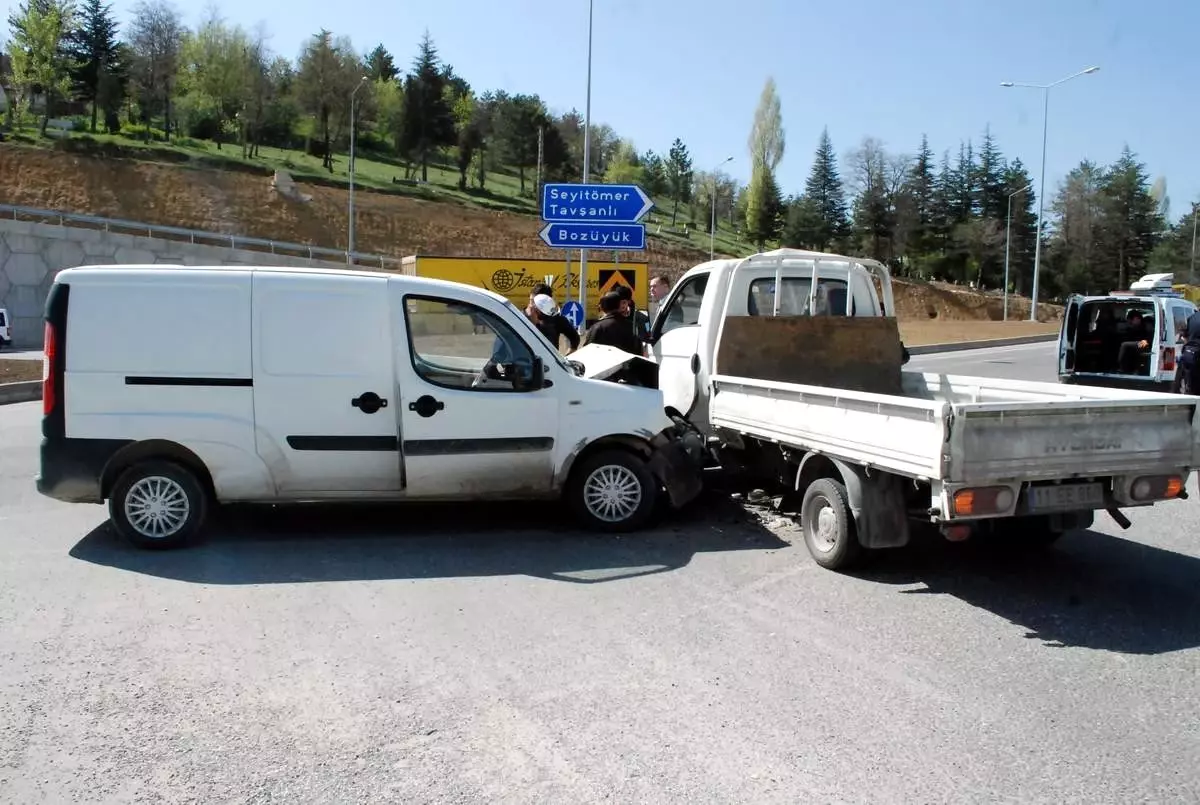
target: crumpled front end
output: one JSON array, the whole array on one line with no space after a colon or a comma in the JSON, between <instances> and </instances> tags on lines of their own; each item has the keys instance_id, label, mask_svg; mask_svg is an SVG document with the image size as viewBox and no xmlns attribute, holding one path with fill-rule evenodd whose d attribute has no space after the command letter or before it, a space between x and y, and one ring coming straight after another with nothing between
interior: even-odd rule
<instances>
[{"instance_id":1,"label":"crumpled front end","mask_svg":"<svg viewBox=\"0 0 1200 805\"><path fill-rule=\"evenodd\" d=\"M695 499L703 489L703 471L705 464L705 443L703 435L683 417L669 411L673 424L656 435L651 441L652 454L649 463L649 468L666 489L672 507L678 509Z\"/></svg>"}]
</instances>

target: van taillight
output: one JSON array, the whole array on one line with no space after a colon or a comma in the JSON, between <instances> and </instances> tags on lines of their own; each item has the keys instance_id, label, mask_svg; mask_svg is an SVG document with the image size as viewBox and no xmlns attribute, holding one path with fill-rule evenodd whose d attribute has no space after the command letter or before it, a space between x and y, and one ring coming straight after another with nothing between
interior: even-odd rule
<instances>
[{"instance_id":1,"label":"van taillight","mask_svg":"<svg viewBox=\"0 0 1200 805\"><path fill-rule=\"evenodd\" d=\"M58 344L55 329L51 323L46 322L44 332L43 390L43 412L45 416L49 416L56 406L57 400L57 393L54 370L58 352Z\"/></svg>"},{"instance_id":2,"label":"van taillight","mask_svg":"<svg viewBox=\"0 0 1200 805\"><path fill-rule=\"evenodd\" d=\"M1163 352L1163 371L1174 371L1176 367L1175 360L1176 356L1174 347L1166 347Z\"/></svg>"}]
</instances>

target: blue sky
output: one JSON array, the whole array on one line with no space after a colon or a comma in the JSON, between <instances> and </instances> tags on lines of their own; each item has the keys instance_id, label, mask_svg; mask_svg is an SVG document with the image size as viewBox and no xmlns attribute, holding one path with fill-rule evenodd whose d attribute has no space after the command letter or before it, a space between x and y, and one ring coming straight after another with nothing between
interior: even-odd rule
<instances>
[{"instance_id":1,"label":"blue sky","mask_svg":"<svg viewBox=\"0 0 1200 805\"><path fill-rule=\"evenodd\" d=\"M1107 164L1129 143L1154 177L1166 176L1173 220L1200 198L1200 103L1199 0L1007 0L1002 4L973 0L738 0L595 0L592 114L644 148L663 150L678 136L691 148L696 169L706 169L732 154L731 173L748 180L747 137L757 99L767 76L776 78L788 144L778 177L786 193L801 190L821 128L827 125L840 157L867 135L878 136L889 150L913 152L926 132L935 151L956 150L960 139L977 139L988 125L1008 158L1019 156L1037 180L1042 134L1042 95L1037 90L1001 88L1002 80L1045 84L1094 64L1102 69L1052 90L1046 182L1048 197L1067 170L1085 157ZM265 20L276 51L295 57L304 39L322 26L349 37L362 52L382 42L406 68L423 31L429 29L442 55L479 91L491 88L538 93L554 110L584 109L587 35L587 0L442 0L438 2L343 0L334 5L318 0L250 0L219 5L226 18L249 27ZM127 15L133 0L115 0L118 14ZM194 25L201 6L182 6Z\"/></svg>"}]
</instances>

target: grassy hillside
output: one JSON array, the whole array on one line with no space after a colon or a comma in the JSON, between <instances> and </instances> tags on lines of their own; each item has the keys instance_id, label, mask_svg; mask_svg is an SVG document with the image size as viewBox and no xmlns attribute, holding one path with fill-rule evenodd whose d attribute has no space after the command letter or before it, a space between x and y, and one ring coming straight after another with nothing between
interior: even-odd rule
<instances>
[{"instance_id":1,"label":"grassy hillside","mask_svg":"<svg viewBox=\"0 0 1200 805\"><path fill-rule=\"evenodd\" d=\"M238 148L189 142L148 146L123 138L79 137L0 145L0 199L10 204L334 248L345 248L347 196L343 162L332 175L322 169L319 160L302 154L264 149L260 158L246 161ZM546 248L536 236L541 226L532 199L520 196L518 179L509 173L493 173L487 193L457 191L457 173L433 167L428 185L395 184L391 177L404 175L402 166L361 158L356 173L357 251L401 257L414 254L563 259L563 252ZM1001 316L1001 298L948 285L896 282L896 303L901 319L922 322L996 322ZM693 232L689 238L681 235L651 236L646 253L628 253L624 259L647 261L653 270L675 274L707 259L707 235ZM270 187L275 168L287 169L313 200L303 203L283 198ZM748 254L754 249L719 229L718 253ZM1010 315L1015 319L1028 318L1028 300L1010 299ZM1058 318L1059 309L1043 304L1038 315L1046 321ZM650 221L651 233L665 216L661 212ZM682 213L681 226L691 221Z\"/></svg>"},{"instance_id":2,"label":"grassy hillside","mask_svg":"<svg viewBox=\"0 0 1200 805\"><path fill-rule=\"evenodd\" d=\"M12 138L17 144L81 155L105 156L194 167L215 168L268 175L282 169L288 171L297 181L325 186L349 187L348 159L342 154L335 155L333 173L322 167L321 159L295 150L261 147L254 158L243 158L241 146L225 145L219 149L214 142L181 138L168 143L157 141L146 142L133 131L116 135L71 134L61 139L43 139L26 130ZM355 188L411 199L446 202L521 215L538 216L538 205L534 198L535 172L526 170L524 195L517 170L502 165L487 173L484 190L470 187L464 192L458 188L459 172L452 164L453 153L449 150L438 164L430 164L427 184L404 182L405 164L384 156L360 153L356 160ZM673 228L671 224L671 201L655 198L656 206L645 219L650 237L669 247L692 248L707 253L710 244L705 214L693 221L688 205L681 205ZM737 255L754 251L752 244L738 238L727 222L718 221L714 247L719 254ZM345 235L340 242L321 245L345 248Z\"/></svg>"}]
</instances>

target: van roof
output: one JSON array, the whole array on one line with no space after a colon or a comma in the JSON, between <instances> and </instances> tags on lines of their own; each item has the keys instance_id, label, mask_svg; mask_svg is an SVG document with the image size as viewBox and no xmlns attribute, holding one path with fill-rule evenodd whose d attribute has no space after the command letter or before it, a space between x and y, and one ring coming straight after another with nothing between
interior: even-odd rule
<instances>
[{"instance_id":1,"label":"van roof","mask_svg":"<svg viewBox=\"0 0 1200 805\"><path fill-rule=\"evenodd\" d=\"M415 290L426 290L431 292L453 288L469 288L497 300L506 301L506 297L483 287L444 280L378 271L305 267L225 265L131 264L110 265L82 266L64 269L56 277L56 282L87 282L115 276L137 274L156 273L165 277L182 276L199 272L255 273L317 275L339 276L348 278L383 278L393 282L399 282Z\"/></svg>"}]
</instances>

